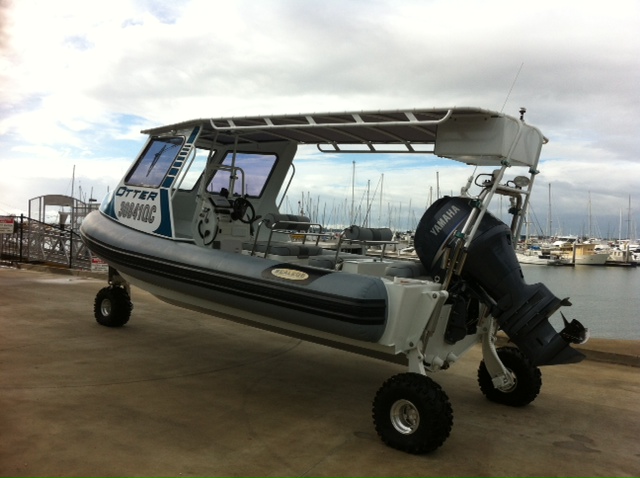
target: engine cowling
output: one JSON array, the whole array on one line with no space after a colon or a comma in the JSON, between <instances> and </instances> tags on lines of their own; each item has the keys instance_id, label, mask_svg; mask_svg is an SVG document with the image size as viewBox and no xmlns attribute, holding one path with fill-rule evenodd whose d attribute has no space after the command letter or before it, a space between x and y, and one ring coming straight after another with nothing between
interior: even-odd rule
<instances>
[{"instance_id":1,"label":"engine cowling","mask_svg":"<svg viewBox=\"0 0 640 478\"><path fill-rule=\"evenodd\" d=\"M530 360L537 365L544 365L580 362L584 355L570 347L568 342L547 320L563 305L571 305L567 299L560 300L542 283L527 285L513 248L511 230L506 224L487 212L480 223L477 232L469 246L459 280L466 281L472 289L480 290L479 299L490 307L491 313L497 320L500 327ZM473 200L461 197L444 197L435 202L423 215L416 230L415 241L416 252L427 272L440 282L444 279L446 265L443 260L461 238L455 236L460 231L473 209Z\"/></svg>"}]
</instances>

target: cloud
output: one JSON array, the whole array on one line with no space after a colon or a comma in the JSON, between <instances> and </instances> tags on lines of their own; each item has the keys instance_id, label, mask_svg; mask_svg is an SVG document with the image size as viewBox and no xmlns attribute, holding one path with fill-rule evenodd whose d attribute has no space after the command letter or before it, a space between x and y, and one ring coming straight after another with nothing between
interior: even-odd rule
<instances>
[{"instance_id":1,"label":"cloud","mask_svg":"<svg viewBox=\"0 0 640 478\"><path fill-rule=\"evenodd\" d=\"M526 119L551 139L543 149L540 183L562 184L571 198L591 189L595 203L615 212L620 199L635 191L630 178L637 177L640 142L633 126L640 112L640 68L639 3L625 0L605 7L594 1L555 2L544 0L528 5L498 0L484 2L462 1L374 0L306 2L293 0L215 2L198 0L188 1L117 0L106 2L28 0L0 3L0 136L3 144L0 159L1 168L24 168L45 178L73 164L109 169L112 160L131 161L145 139L137 133L139 129L198 117L443 106L477 106L516 114L521 105L527 108ZM434 173L425 165L420 180L410 186L424 198ZM585 209L575 199L561 203L557 203L578 215ZM374 183L385 168L367 163L369 179ZM396 187L393 171L384 172L390 196ZM22 203L27 193L11 188L12 202ZM419 176L418 170L396 168L397 175ZM36 181L22 183L33 197ZM443 174L443 183L458 174ZM446 189L457 190L461 185L446 184ZM64 168L50 167L63 160Z\"/></svg>"}]
</instances>

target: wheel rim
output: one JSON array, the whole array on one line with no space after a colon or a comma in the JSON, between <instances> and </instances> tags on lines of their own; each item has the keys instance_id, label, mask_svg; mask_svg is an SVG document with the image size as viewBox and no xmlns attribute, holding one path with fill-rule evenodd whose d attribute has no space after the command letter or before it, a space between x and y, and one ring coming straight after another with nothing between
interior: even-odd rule
<instances>
[{"instance_id":1,"label":"wheel rim","mask_svg":"<svg viewBox=\"0 0 640 478\"><path fill-rule=\"evenodd\" d=\"M100 307L100 311L103 316L106 317L110 316L112 309L112 305L111 300L110 300L106 298L101 301Z\"/></svg>"},{"instance_id":2,"label":"wheel rim","mask_svg":"<svg viewBox=\"0 0 640 478\"><path fill-rule=\"evenodd\" d=\"M407 400L402 399L395 402L391 408L390 413L391 422L394 428L403 435L408 435L414 433L418 428L420 421L420 415L418 410L413 403Z\"/></svg>"}]
</instances>

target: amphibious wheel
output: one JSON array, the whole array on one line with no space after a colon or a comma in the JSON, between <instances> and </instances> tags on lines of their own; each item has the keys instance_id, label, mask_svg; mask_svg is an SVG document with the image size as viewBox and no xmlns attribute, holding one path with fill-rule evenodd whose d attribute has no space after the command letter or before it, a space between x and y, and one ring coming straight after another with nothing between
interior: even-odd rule
<instances>
[{"instance_id":1,"label":"amphibious wheel","mask_svg":"<svg viewBox=\"0 0 640 478\"><path fill-rule=\"evenodd\" d=\"M518 349L513 347L503 347L496 350L498 356L506 368L513 376L515 382L513 386L506 390L500 390L494 387L491 377L483 360L480 364L478 371L478 383L483 394L491 401L502 404L515 407L524 406L530 403L536 398L540 391L542 383L541 374L540 370L530 362L528 358Z\"/></svg>"},{"instance_id":2,"label":"amphibious wheel","mask_svg":"<svg viewBox=\"0 0 640 478\"><path fill-rule=\"evenodd\" d=\"M94 304L94 316L99 324L110 327L120 327L124 325L128 322L133 307L128 294L124 288L111 286L101 289L96 296Z\"/></svg>"},{"instance_id":3,"label":"amphibious wheel","mask_svg":"<svg viewBox=\"0 0 640 478\"><path fill-rule=\"evenodd\" d=\"M441 446L449 435L453 424L453 413L448 397L439 385L428 377L415 373L402 373L394 376L387 380L378 391L373 402L373 419L377 433L386 445L412 454L422 454L430 452Z\"/></svg>"}]
</instances>

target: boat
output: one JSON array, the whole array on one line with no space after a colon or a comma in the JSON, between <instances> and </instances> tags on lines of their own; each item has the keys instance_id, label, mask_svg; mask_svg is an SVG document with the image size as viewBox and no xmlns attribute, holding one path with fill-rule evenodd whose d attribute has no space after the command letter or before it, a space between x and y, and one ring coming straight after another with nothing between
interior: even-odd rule
<instances>
[{"instance_id":1,"label":"boat","mask_svg":"<svg viewBox=\"0 0 640 478\"><path fill-rule=\"evenodd\" d=\"M557 241L552 244L551 253L566 261L570 262L576 265L605 265L609 257L609 253L605 251L597 251L595 243L583 243L573 242Z\"/></svg>"},{"instance_id":2,"label":"boat","mask_svg":"<svg viewBox=\"0 0 640 478\"><path fill-rule=\"evenodd\" d=\"M637 267L638 261L637 254L634 254L630 248L630 243L627 241L605 251L608 253L606 264L620 266Z\"/></svg>"},{"instance_id":3,"label":"boat","mask_svg":"<svg viewBox=\"0 0 640 478\"><path fill-rule=\"evenodd\" d=\"M571 302L557 297L543 284L526 284L513 249L533 186L541 148L548 141L538 129L519 118L481 108L459 107L379 111L210 118L190 120L143 130L148 139L125 175L97 211L86 216L79 231L87 248L109 265L108 283L94 298L94 317L106 327L122 327L131 319L133 284L169 303L275 332L406 364L407 370L384 381L373 400L374 427L384 444L416 455L431 452L445 443L453 424L453 412L447 394L428 374L448 369L473 346L481 344L484 356L477 373L481 391L490 401L520 407L535 400L541 388L540 365L577 363L585 357L570 345L585 341L589 331L577 320L564 319L564 328L557 332L548 318ZM384 251L397 244L390 228L371 228L356 224L347 225L331 243L321 243L327 228L304 215L284 213L280 208L295 175L294 161L298 150L313 146L331 158L340 156L350 161L354 154L404 154L423 164L438 157L466 164L474 171L458 196L439 198L426 210L417 227L413 244L419 260L403 260ZM492 198L503 195L512 200L514 219L509 227L488 212ZM502 329L514 346L496 348L496 332ZM366 254L371 247L381 248L376 258Z\"/></svg>"},{"instance_id":4,"label":"boat","mask_svg":"<svg viewBox=\"0 0 640 478\"><path fill-rule=\"evenodd\" d=\"M519 263L523 264L538 265L550 265L554 266L567 265L574 265L569 259L557 255L553 255L547 250L542 249L540 246L531 246L527 248L516 249L516 257Z\"/></svg>"}]
</instances>

